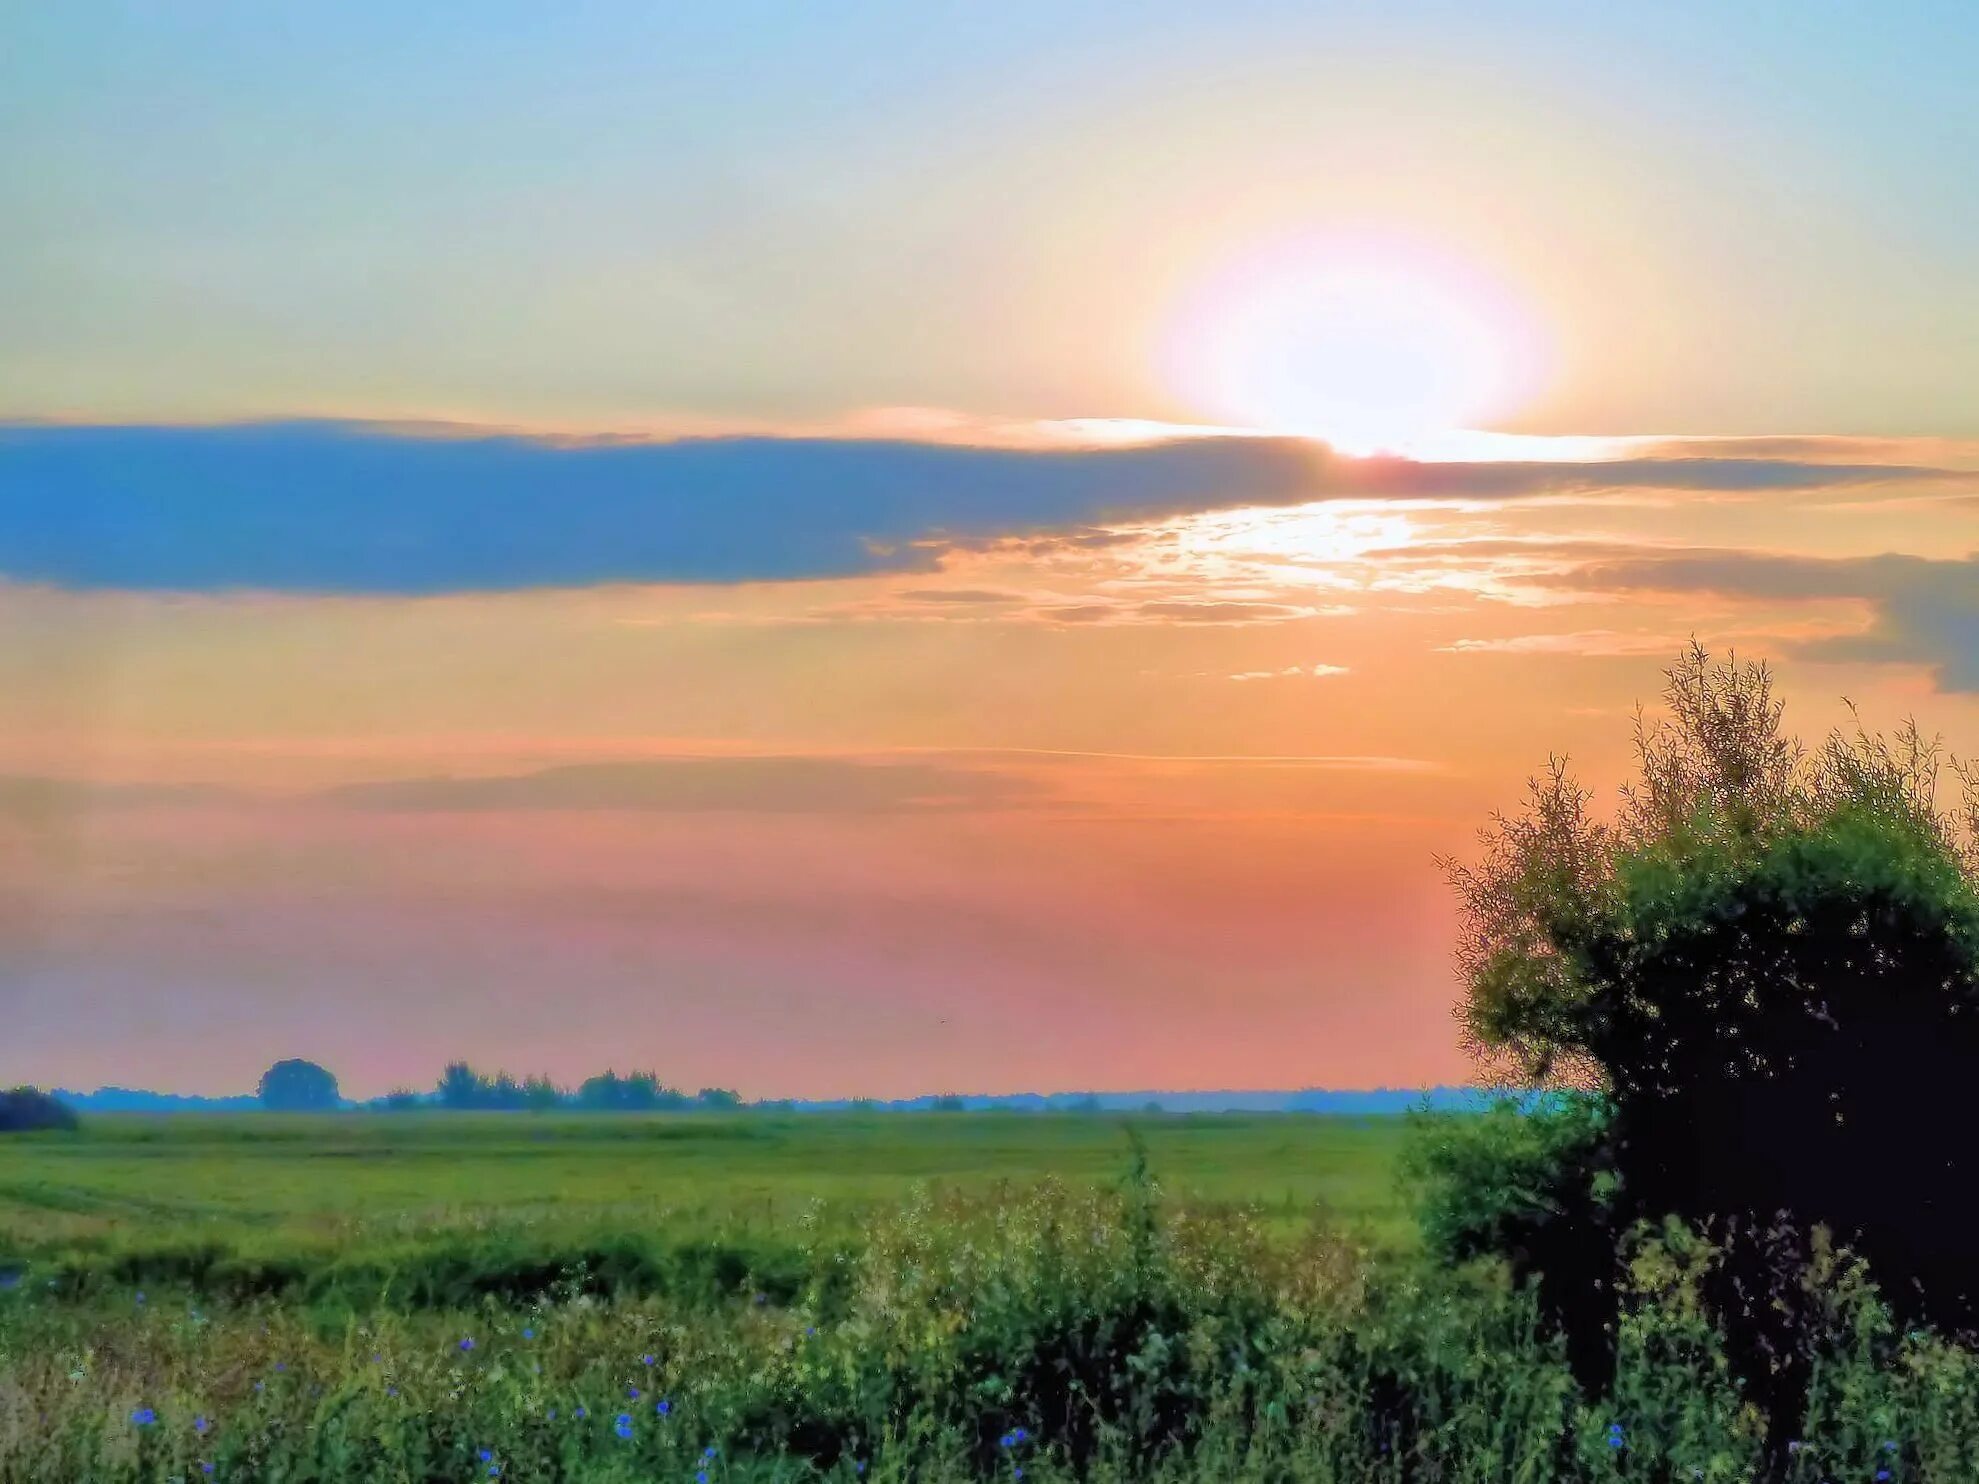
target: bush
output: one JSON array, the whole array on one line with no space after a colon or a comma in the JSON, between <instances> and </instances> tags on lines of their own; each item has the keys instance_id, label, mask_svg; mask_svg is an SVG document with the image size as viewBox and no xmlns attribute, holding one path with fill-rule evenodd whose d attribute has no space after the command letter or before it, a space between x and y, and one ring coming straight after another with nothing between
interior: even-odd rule
<instances>
[{"instance_id":1,"label":"bush","mask_svg":"<svg viewBox=\"0 0 1979 1484\"><path fill-rule=\"evenodd\" d=\"M1779 1287L1778 1274L1806 1259L1823 1224L1870 1260L1900 1313L1966 1325L1979 1317L1962 1209L1974 1162L1964 1134L1966 1087L1979 1061L1979 873L1966 825L1937 807L1938 749L1909 727L1893 738L1836 734L1811 751L1786 735L1764 666L1713 663L1695 648L1668 673L1668 721L1638 728L1639 781L1623 790L1618 818L1604 823L1560 763L1534 784L1527 810L1487 829L1483 862L1451 870L1466 913L1458 960L1469 989L1463 1020L1478 1053L1530 1087L1574 1083L1602 1093L1610 1113L1603 1138L1616 1175L1611 1204L1622 1226L1671 1214L1710 1227L1724 1248L1725 1298ZM1776 1406L1793 1407L1791 1304L1756 1305L1735 1329L1746 1371ZM1591 1289L1584 1310L1570 1303L1562 1311L1595 1326L1607 1312Z\"/></svg>"}]
</instances>

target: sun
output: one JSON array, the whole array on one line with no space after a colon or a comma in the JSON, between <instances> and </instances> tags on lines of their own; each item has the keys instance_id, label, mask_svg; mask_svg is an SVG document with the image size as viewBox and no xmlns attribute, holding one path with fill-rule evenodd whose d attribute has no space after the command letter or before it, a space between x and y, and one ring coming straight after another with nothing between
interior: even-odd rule
<instances>
[{"instance_id":1,"label":"sun","mask_svg":"<svg viewBox=\"0 0 1979 1484\"><path fill-rule=\"evenodd\" d=\"M1515 410L1538 391L1547 358L1537 320L1507 287L1473 267L1419 243L1373 237L1327 235L1286 239L1240 255L1206 278L1172 319L1161 359L1172 391L1209 417L1266 431L1314 436L1348 453L1403 452L1453 430L1473 428Z\"/></svg>"}]
</instances>

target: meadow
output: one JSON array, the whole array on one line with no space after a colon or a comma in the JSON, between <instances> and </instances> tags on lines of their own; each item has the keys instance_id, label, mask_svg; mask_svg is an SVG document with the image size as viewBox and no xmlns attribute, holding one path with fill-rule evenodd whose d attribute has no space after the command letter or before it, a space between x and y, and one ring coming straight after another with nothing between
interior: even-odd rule
<instances>
[{"instance_id":1,"label":"meadow","mask_svg":"<svg viewBox=\"0 0 1979 1484\"><path fill-rule=\"evenodd\" d=\"M1492 1267L1425 1261L1395 1174L1405 1123L1298 1116L778 1115L356 1115L93 1118L78 1133L17 1136L0 1145L0 1481L683 1480L1451 1480L1905 1480L1979 1477L1979 1375L1966 1352L1927 1335L1896 1334L1844 1264L1825 1274L1845 1343L1818 1369L1806 1438L1776 1465L1695 1295L1709 1252L1673 1233L1636 1251L1613 1392L1583 1395L1527 1298Z\"/></svg>"}]
</instances>

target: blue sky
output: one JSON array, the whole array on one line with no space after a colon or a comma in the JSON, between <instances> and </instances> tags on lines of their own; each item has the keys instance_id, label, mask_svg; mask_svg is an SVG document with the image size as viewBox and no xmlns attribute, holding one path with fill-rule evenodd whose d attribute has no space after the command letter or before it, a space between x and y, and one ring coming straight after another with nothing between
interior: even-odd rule
<instances>
[{"instance_id":1,"label":"blue sky","mask_svg":"<svg viewBox=\"0 0 1979 1484\"><path fill-rule=\"evenodd\" d=\"M1560 384L1514 420L1542 432L1974 432L1979 414L1956 388L1979 371L1979 195L1968 184L1979 143L1979 33L1954 5L635 5L102 5L25 8L0 67L0 185L9 200L0 265L0 412L18 416L455 415L615 426L678 416L780 420L911 403L992 415L1188 417L1187 395L1149 375L1146 345L1182 286L1254 235L1340 221L1397 220L1494 262L1565 342Z\"/></svg>"}]
</instances>

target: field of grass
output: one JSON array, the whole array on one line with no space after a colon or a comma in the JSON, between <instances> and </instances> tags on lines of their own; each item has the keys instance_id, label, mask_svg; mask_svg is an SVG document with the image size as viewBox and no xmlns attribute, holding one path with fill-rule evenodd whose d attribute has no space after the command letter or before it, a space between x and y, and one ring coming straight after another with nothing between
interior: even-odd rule
<instances>
[{"instance_id":1,"label":"field of grass","mask_svg":"<svg viewBox=\"0 0 1979 1484\"><path fill-rule=\"evenodd\" d=\"M1403 1228L1392 1173L1400 1120L1267 1115L1140 1116L1001 1114L675 1115L423 1114L103 1116L73 1135L26 1136L0 1143L0 1239L30 1247L212 1236L356 1241L377 1232L525 1223L576 1230L606 1226L778 1227L820 1202L850 1220L865 1208L896 1203L917 1184L968 1195L1055 1179L1074 1189L1115 1184L1128 1161L1129 1131L1142 1140L1163 1190L1183 1204L1246 1204L1284 1225L1301 1225L1316 1215L1394 1233Z\"/></svg>"},{"instance_id":2,"label":"field of grass","mask_svg":"<svg viewBox=\"0 0 1979 1484\"><path fill-rule=\"evenodd\" d=\"M1968 1351L1883 1324L1871 1296L1837 1282L1844 1347L1822 1361L1801 1446L1768 1454L1765 1424L1744 1401L1694 1293L1699 1251L1651 1243L1637 1260L1611 1393L1584 1395L1524 1296L1492 1270L1438 1271L1413 1244L1392 1171L1405 1130L1399 1121L1280 1117L1111 1117L972 1114L609 1118L422 1115L93 1119L76 1135L27 1135L0 1142L0 1484L508 1480L746 1484L769 1480L1274 1481L1355 1484L1736 1480L1886 1484L1979 1478L1979 1366Z\"/></svg>"}]
</instances>

